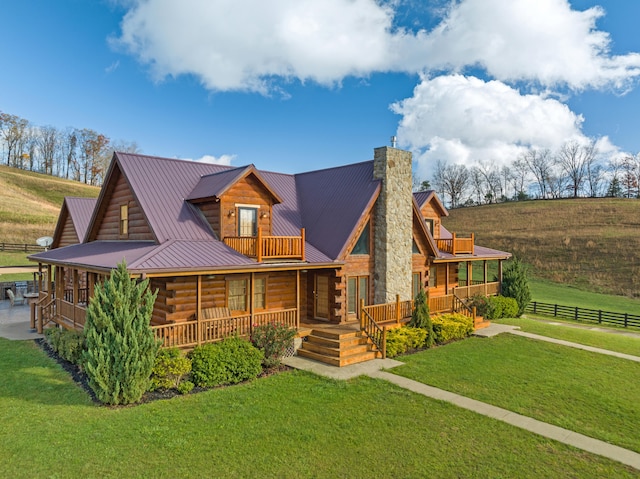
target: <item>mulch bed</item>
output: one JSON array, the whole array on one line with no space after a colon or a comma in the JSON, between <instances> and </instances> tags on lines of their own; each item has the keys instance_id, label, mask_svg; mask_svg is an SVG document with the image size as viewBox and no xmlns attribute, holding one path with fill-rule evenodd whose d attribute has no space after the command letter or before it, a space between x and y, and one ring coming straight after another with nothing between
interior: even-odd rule
<instances>
[{"instance_id":1,"label":"mulch bed","mask_svg":"<svg viewBox=\"0 0 640 479\"><path fill-rule=\"evenodd\" d=\"M169 399L183 395L174 389L147 391L138 403L130 405L120 405L116 406L106 405L99 401L89 385L88 378L86 374L79 366L72 363L59 356L50 346L45 339L36 339L35 342L49 357L55 361L72 377L73 381L87 393L95 404L102 406L113 408L131 407L137 405L165 399ZM293 369L281 363L279 367L264 369L258 378L266 377ZM194 394L216 388L207 388L195 387L188 394ZM218 386L221 387L230 387L228 386Z\"/></svg>"}]
</instances>

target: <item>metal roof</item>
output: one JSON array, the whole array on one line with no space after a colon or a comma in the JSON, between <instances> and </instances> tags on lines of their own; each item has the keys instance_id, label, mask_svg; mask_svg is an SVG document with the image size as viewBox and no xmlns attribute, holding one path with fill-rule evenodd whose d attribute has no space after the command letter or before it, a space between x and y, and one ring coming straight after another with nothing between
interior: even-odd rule
<instances>
[{"instance_id":1,"label":"metal roof","mask_svg":"<svg viewBox=\"0 0 640 479\"><path fill-rule=\"evenodd\" d=\"M97 202L97 198L69 197L65 197L64 201L68 210L70 216L80 242L83 239L88 228L93 211Z\"/></svg>"}]
</instances>

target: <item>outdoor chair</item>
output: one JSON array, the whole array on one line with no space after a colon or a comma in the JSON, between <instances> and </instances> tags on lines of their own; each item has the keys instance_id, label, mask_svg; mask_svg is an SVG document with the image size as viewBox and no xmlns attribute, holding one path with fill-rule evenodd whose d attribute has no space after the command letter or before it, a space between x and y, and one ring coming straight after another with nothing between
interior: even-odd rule
<instances>
[{"instance_id":1,"label":"outdoor chair","mask_svg":"<svg viewBox=\"0 0 640 479\"><path fill-rule=\"evenodd\" d=\"M16 303L25 304L25 299L20 291L19 290L16 296L11 289L8 289L7 292L10 302L10 306L13 307Z\"/></svg>"}]
</instances>

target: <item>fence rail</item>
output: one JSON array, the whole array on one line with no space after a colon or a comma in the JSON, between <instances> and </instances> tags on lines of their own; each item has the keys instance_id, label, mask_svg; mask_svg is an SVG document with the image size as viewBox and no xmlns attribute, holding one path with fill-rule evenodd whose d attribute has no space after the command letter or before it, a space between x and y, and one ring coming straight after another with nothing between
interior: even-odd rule
<instances>
[{"instance_id":1,"label":"fence rail","mask_svg":"<svg viewBox=\"0 0 640 479\"><path fill-rule=\"evenodd\" d=\"M0 251L15 252L41 252L45 251L45 248L38 245L26 244L21 244L0 242Z\"/></svg>"},{"instance_id":2,"label":"fence rail","mask_svg":"<svg viewBox=\"0 0 640 479\"><path fill-rule=\"evenodd\" d=\"M625 313L621 313L599 310L554 304L537 302L534 301L529 304L525 310L526 312L550 316L578 321L594 322L600 324L609 324L627 327L640 327L640 315Z\"/></svg>"}]
</instances>

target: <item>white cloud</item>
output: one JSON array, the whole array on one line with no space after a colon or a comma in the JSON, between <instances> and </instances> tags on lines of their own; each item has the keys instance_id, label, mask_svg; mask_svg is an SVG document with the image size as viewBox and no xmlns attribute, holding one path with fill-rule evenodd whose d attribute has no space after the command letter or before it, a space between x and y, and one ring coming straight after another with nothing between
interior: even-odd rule
<instances>
[{"instance_id":1,"label":"white cloud","mask_svg":"<svg viewBox=\"0 0 640 479\"><path fill-rule=\"evenodd\" d=\"M201 157L194 160L192 159L184 159L190 161L194 161L203 163L207 163L223 165L231 165L231 163L236 157L236 155L230 155L224 154L218 157L210 155L204 155Z\"/></svg>"},{"instance_id":2,"label":"white cloud","mask_svg":"<svg viewBox=\"0 0 640 479\"><path fill-rule=\"evenodd\" d=\"M353 0L246 0L242 2L227 0L129 0L129 9L122 22L120 37L115 41L150 66L158 79L192 73L210 90L246 90L266 93L278 88L273 86L273 79L311 81L333 86L347 76L366 76L374 72L393 71L417 72L439 70L462 71L469 66L481 66L491 77L504 81L532 81L549 86L568 86L576 89L611 86L624 89L640 74L640 56L636 53L612 57L609 52L610 38L608 33L596 29L596 21L605 13L598 6L582 11L573 10L567 0L452 0L440 22L432 31L412 31L392 28L397 1Z\"/></svg>"},{"instance_id":3,"label":"white cloud","mask_svg":"<svg viewBox=\"0 0 640 479\"><path fill-rule=\"evenodd\" d=\"M581 132L582 117L574 113L565 105L554 99L523 93L497 80L487 82L477 78L458 75L449 75L431 79L424 77L414 90L413 96L393 105L392 110L402 116L398 130L400 144L412 150L418 162L418 174L422 177L427 177L437 160L469 164L479 161L486 161L504 164L512 161L528 147L556 149L568 140L582 141L585 137Z\"/></svg>"}]
</instances>

